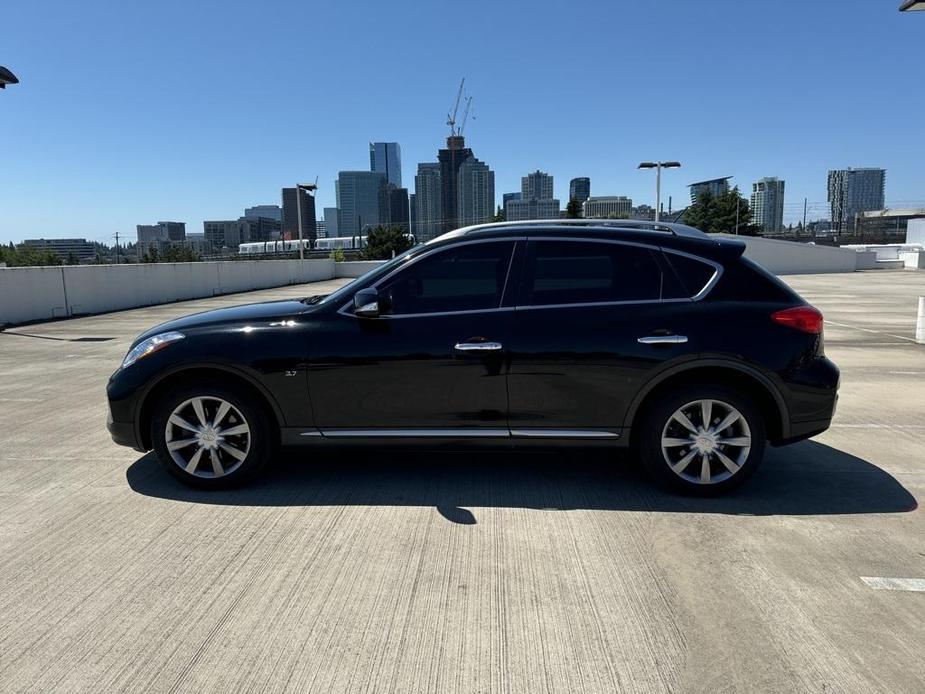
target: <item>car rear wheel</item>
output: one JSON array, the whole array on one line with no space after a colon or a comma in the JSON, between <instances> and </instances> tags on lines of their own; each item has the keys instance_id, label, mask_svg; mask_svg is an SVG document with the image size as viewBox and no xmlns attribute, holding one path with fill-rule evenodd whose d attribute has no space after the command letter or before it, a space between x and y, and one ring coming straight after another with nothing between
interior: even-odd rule
<instances>
[{"instance_id":1,"label":"car rear wheel","mask_svg":"<svg viewBox=\"0 0 925 694\"><path fill-rule=\"evenodd\" d=\"M158 402L152 422L151 436L158 459L171 474L188 485L206 489L227 488L238 484L254 476L266 463L272 451L271 425L264 409L237 389L214 385L203 384L186 387L168 394Z\"/></svg>"},{"instance_id":2,"label":"car rear wheel","mask_svg":"<svg viewBox=\"0 0 925 694\"><path fill-rule=\"evenodd\" d=\"M745 482L761 464L766 444L766 428L759 410L747 394L723 386L692 385L683 387L658 399L644 416L639 451L646 470L659 482L684 493L696 495L713 495L723 493Z\"/></svg>"}]
</instances>

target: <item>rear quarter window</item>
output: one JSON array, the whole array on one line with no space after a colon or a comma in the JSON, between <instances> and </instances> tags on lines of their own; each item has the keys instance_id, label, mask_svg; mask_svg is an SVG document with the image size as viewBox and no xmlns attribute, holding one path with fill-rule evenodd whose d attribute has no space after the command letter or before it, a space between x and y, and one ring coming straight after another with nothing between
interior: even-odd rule
<instances>
[{"instance_id":1,"label":"rear quarter window","mask_svg":"<svg viewBox=\"0 0 925 694\"><path fill-rule=\"evenodd\" d=\"M705 261L671 252L664 252L663 256L674 271L676 282L666 282L665 293L665 298L687 298L695 296L700 293L717 272L715 266Z\"/></svg>"},{"instance_id":2,"label":"rear quarter window","mask_svg":"<svg viewBox=\"0 0 925 694\"><path fill-rule=\"evenodd\" d=\"M798 303L803 300L784 282L756 263L743 256L725 263L722 277L714 289L709 293L708 298L713 300L734 301L754 301L780 303Z\"/></svg>"}]
</instances>

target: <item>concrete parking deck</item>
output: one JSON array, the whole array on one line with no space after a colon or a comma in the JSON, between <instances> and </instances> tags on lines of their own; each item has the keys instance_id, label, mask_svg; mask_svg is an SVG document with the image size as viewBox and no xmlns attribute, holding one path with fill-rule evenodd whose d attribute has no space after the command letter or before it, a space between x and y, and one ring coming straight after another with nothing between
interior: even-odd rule
<instances>
[{"instance_id":1,"label":"concrete parking deck","mask_svg":"<svg viewBox=\"0 0 925 694\"><path fill-rule=\"evenodd\" d=\"M0 691L234 691L519 692L802 691L925 691L925 593L912 590L921 583L864 581L881 578L925 579L925 520L915 501L925 494L925 347L913 343L917 296L925 294L925 272L879 272L786 278L827 314L827 351L843 370L840 406L832 429L813 441L769 451L765 464L745 488L729 498L701 500L672 496L652 487L631 464L597 454L289 454L251 488L219 493L196 493L172 481L151 458L111 444L105 429L104 385L134 335L152 324L197 310L276 297L323 293L339 282L289 287L0 331Z\"/></svg>"}]
</instances>

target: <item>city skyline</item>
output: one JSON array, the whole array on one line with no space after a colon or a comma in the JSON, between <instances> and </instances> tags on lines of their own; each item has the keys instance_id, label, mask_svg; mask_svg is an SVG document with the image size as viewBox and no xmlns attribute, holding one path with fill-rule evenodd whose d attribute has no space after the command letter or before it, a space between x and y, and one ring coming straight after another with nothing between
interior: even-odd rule
<instances>
[{"instance_id":1,"label":"city skyline","mask_svg":"<svg viewBox=\"0 0 925 694\"><path fill-rule=\"evenodd\" d=\"M468 31L480 52L447 53L442 30L446 19L440 7L365 5L349 15L328 5L313 10L313 21L326 28L310 46L298 42L297 3L268 12L234 1L222 4L223 33L244 40L258 19L279 38L268 51L214 55L198 45L215 24L208 1L193 9L184 4L124 8L121 13L60 3L12 6L6 20L20 28L5 41L3 61L21 81L0 95L0 122L8 133L0 165L0 241L79 236L108 243L116 232L128 239L145 220L178 219L199 230L204 220L235 218L243 207L278 200L278 189L318 178L317 208L334 206L337 171L368 169L369 142L400 142L403 181L411 193L418 163L429 161L447 134L445 119L460 77L475 100L465 133L469 145L495 173L495 198L518 188L523 172L541 169L556 177L555 197L566 205L570 178L590 176L596 195L625 195L640 204L655 204L652 177L634 169L640 160L677 159L684 167L662 176L662 201L681 208L691 182L730 174L746 197L752 182L773 175L788 181L784 223L800 220L804 196L810 200L810 218L827 217L826 172L835 168L879 166L889 171L886 205L920 205L925 197L923 163L915 146L919 135L912 119L887 119L883 99L897 100L906 114L925 106L925 95L909 87L916 77L916 50L925 17L903 14L882 3L777 3L773 9L721 0L708 11L680 2L620 7L594 2L585 8L597 21L562 34L539 3L531 13L491 6L495 21ZM844 109L813 97L812 85L828 84L835 54L842 72L871 89ZM707 82L689 77L686 65L692 53L723 64L736 96L727 100ZM627 26L686 27L673 41L655 45L631 32L615 47L611 30L616 20ZM776 55L775 70L760 81L750 81L751 62L736 57L761 53ZM379 56L376 61L334 60L347 40ZM864 51L844 50L844 35L863 35ZM801 50L780 53L779 37L784 31ZM530 70L536 46L543 46L545 70ZM779 97L780 108L757 109L771 94ZM517 95L509 89L510 73L521 74ZM389 38L397 31L410 38L397 46ZM522 29L515 37L503 28L515 21ZM362 91L337 89L344 84L361 85ZM41 45L29 40L40 33L48 39ZM560 85L551 99L548 84ZM47 204L52 186L56 205Z\"/></svg>"}]
</instances>

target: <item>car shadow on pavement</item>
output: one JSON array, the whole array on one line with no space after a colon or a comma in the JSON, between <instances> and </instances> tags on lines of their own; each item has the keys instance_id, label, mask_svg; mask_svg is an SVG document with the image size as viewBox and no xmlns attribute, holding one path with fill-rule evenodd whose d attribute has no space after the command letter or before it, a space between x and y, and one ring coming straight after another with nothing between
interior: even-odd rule
<instances>
[{"instance_id":1,"label":"car shadow on pavement","mask_svg":"<svg viewBox=\"0 0 925 694\"><path fill-rule=\"evenodd\" d=\"M585 509L750 515L809 515L907 512L916 509L917 501L896 479L872 463L821 443L810 441L768 451L763 465L744 487L720 498L695 498L672 494L653 485L632 460L597 450L448 452L444 451L350 450L328 448L298 449L281 454L267 474L241 488L224 491L199 491L187 487L169 475L149 452L129 467L126 474L129 486L138 494L193 503L244 506L278 506L395 505L434 507L451 523L476 524L476 516L468 508L505 507L557 510Z\"/></svg>"}]
</instances>

